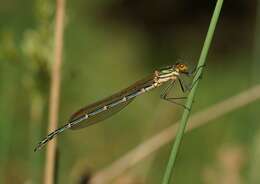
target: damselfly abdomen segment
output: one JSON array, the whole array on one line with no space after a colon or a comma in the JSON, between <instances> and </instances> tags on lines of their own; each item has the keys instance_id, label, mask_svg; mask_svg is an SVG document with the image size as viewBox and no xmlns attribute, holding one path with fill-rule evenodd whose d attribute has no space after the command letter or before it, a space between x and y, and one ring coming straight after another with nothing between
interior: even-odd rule
<instances>
[{"instance_id":1,"label":"damselfly abdomen segment","mask_svg":"<svg viewBox=\"0 0 260 184\"><path fill-rule=\"evenodd\" d=\"M68 122L68 123L56 130L51 133L45 138L40 142L39 142L34 151L36 151L46 144L49 141L62 132L67 129L77 129L86 127L99 122L109 117L118 112L126 106L136 97L155 88L156 88L169 81L175 82L177 79L181 83L180 76L183 74L189 75L188 69L187 65L181 63L177 63L174 65L157 70L151 75L144 79L138 81L132 85L125 89L113 95L102 100L87 106L81 109L72 115Z\"/></svg>"}]
</instances>

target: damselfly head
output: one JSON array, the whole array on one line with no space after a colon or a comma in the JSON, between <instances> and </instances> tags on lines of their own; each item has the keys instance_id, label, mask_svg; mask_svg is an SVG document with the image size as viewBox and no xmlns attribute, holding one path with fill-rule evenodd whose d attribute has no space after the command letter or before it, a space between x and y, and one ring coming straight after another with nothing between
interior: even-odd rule
<instances>
[{"instance_id":1,"label":"damselfly head","mask_svg":"<svg viewBox=\"0 0 260 184\"><path fill-rule=\"evenodd\" d=\"M180 63L176 63L174 66L176 71L178 71L180 73L188 74L189 73L188 70L188 66L186 64Z\"/></svg>"}]
</instances>

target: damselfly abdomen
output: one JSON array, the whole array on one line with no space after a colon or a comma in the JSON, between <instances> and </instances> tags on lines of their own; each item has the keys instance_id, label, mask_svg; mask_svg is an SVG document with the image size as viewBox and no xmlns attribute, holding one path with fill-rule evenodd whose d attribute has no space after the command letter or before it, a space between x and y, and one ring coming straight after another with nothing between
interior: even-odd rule
<instances>
[{"instance_id":1,"label":"damselfly abdomen","mask_svg":"<svg viewBox=\"0 0 260 184\"><path fill-rule=\"evenodd\" d=\"M111 116L119 111L129 104L134 98L142 94L160 86L166 82L170 81L170 85L167 87L162 96L163 99L170 101L170 98L167 98L167 92L174 82L178 80L179 81L183 91L185 90L182 84L180 76L183 74L189 75L188 69L187 65L181 63L177 63L174 65L157 70L151 75L144 79L138 81L129 87L113 95L102 100L87 106L81 109L72 115L68 122L68 123L56 130L51 133L45 138L36 146L35 151L36 151L46 144L49 141L62 132L67 129L77 129L86 127L99 122Z\"/></svg>"}]
</instances>

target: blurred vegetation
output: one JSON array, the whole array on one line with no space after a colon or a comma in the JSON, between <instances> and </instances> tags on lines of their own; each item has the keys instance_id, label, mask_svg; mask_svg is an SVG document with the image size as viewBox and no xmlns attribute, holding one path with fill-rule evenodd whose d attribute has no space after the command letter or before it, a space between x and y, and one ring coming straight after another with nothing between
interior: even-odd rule
<instances>
[{"instance_id":1,"label":"blurred vegetation","mask_svg":"<svg viewBox=\"0 0 260 184\"><path fill-rule=\"evenodd\" d=\"M80 107L109 95L150 74L154 69L173 63L179 58L185 59L192 69L198 58L214 5L214 1L198 1L194 3L187 1L103 1L81 1L67 1L66 10L66 28L64 42L64 62L62 70L60 125L64 123L72 113ZM0 9L0 133L0 183L42 183L45 150L33 154L33 148L40 139L46 135L50 71L53 55L53 26L55 10L55 2L46 0L26 1L2 1ZM160 100L159 96L161 88L138 98L123 111L102 123L79 131L68 131L59 137L60 160L59 164L58 183L76 183L108 165L135 146L180 118L181 108ZM235 176L240 183L259 183L257 171L260 166L259 159L259 110L260 106L259 101L216 120L216 122L200 128L186 135L178 159L174 176L176 183L202 183L213 184L217 181L228 181L224 176ZM259 82L259 9L256 1L236 1L226 0L209 54L207 67L195 100L194 112L240 92ZM127 172L114 183L160 183L165 167L170 149L168 145ZM154 121L160 112L166 112L158 122ZM232 171L232 162L237 164Z\"/></svg>"}]
</instances>

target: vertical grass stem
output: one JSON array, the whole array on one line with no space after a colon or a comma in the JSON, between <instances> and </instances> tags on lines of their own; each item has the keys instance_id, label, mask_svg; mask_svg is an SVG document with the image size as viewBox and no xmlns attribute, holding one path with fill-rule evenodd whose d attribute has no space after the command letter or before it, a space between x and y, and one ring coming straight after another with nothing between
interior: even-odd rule
<instances>
[{"instance_id":1,"label":"vertical grass stem","mask_svg":"<svg viewBox=\"0 0 260 184\"><path fill-rule=\"evenodd\" d=\"M223 0L217 0L217 2L215 8L209 27L203 47L200 56L197 67L200 67L199 71L197 73L193 80L193 82L197 81L194 85L194 86L189 94L187 100L186 105L190 110L192 105L192 104L198 84L199 81L196 80L200 77L202 73L203 67L199 66L204 66L208 52L213 36L216 26L221 10L222 4L223 4ZM184 134L188 119L190 114L189 110L185 109L182 116L176 136L170 155L164 175L163 179L162 184L169 184L171 180L172 175L174 166L176 161L177 154Z\"/></svg>"}]
</instances>

